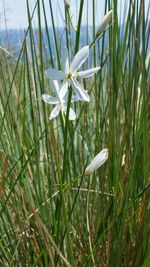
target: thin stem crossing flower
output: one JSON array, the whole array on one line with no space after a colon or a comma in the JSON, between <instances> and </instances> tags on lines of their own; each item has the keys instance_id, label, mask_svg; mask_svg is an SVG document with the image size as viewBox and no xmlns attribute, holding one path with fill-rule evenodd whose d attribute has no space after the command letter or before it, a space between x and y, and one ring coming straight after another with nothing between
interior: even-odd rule
<instances>
[{"instance_id":1,"label":"thin stem crossing flower","mask_svg":"<svg viewBox=\"0 0 150 267\"><path fill-rule=\"evenodd\" d=\"M71 0L64 0L64 1L66 8L70 8L70 4L71 6L70 1Z\"/></svg>"},{"instance_id":2,"label":"thin stem crossing flower","mask_svg":"<svg viewBox=\"0 0 150 267\"><path fill-rule=\"evenodd\" d=\"M52 111L50 115L50 120L54 119L55 117L59 115L60 111L66 115L67 109L68 90L68 88L66 82L62 83L61 87L55 79L53 82L56 92L56 97L50 96L52 95L42 94L42 97L43 101L49 104L53 104L56 105ZM76 115L73 109L71 107L69 110L69 118L70 120L74 120L76 119ZM79 100L77 97L73 95L71 101L72 102L78 101Z\"/></svg>"},{"instance_id":3,"label":"thin stem crossing flower","mask_svg":"<svg viewBox=\"0 0 150 267\"><path fill-rule=\"evenodd\" d=\"M81 101L85 101L89 102L90 98L87 92L81 85L78 81L78 78L86 78L90 77L96 73L100 70L100 67L97 67L89 69L82 71L78 71L83 64L85 62L89 55L89 46L84 46L83 48L79 50L73 59L73 60L69 67L69 60L66 52L64 58L65 58L64 63L64 70L62 71L58 71L60 70L50 68L46 70L46 74L49 80L64 80L66 81L66 85L68 88L71 84L74 92L78 97Z\"/></svg>"}]
</instances>

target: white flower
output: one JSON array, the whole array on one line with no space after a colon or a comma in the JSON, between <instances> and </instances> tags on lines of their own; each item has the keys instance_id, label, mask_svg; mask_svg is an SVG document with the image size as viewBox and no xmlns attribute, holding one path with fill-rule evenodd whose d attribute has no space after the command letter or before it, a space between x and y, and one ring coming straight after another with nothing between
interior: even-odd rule
<instances>
[{"instance_id":1,"label":"white flower","mask_svg":"<svg viewBox=\"0 0 150 267\"><path fill-rule=\"evenodd\" d=\"M100 36L105 29L109 23L111 19L112 15L112 10L108 11L110 12L107 12L103 18L102 22L98 28L97 32L96 33L96 37Z\"/></svg>"},{"instance_id":2,"label":"white flower","mask_svg":"<svg viewBox=\"0 0 150 267\"><path fill-rule=\"evenodd\" d=\"M78 97L80 100L89 102L90 98L87 92L80 84L77 79L78 78L87 78L93 75L100 70L100 67L93 68L83 71L78 71L83 64L86 60L89 55L89 46L84 46L83 48L79 50L73 59L73 60L69 67L69 61L68 57L66 53L64 53L64 58L63 62L64 66L64 71L59 71L55 69L50 68L46 70L46 74L49 79L52 80L63 80L65 79L68 86L71 84L74 92Z\"/></svg>"},{"instance_id":3,"label":"white flower","mask_svg":"<svg viewBox=\"0 0 150 267\"><path fill-rule=\"evenodd\" d=\"M50 120L56 117L60 112L60 111L66 115L67 109L67 104L68 88L66 82L62 83L61 87L55 79L53 82L56 92L56 97L51 96L46 94L42 94L42 97L43 101L49 104L53 104L56 105L52 111L50 115ZM70 120L74 120L76 119L76 115L73 109L71 107L69 110L69 118ZM79 99L75 96L72 96L71 102L74 102L78 100Z\"/></svg>"},{"instance_id":4,"label":"white flower","mask_svg":"<svg viewBox=\"0 0 150 267\"><path fill-rule=\"evenodd\" d=\"M96 156L87 167L85 171L85 175L89 175L91 174L105 163L108 158L108 149L103 149L100 153L96 155Z\"/></svg>"}]
</instances>

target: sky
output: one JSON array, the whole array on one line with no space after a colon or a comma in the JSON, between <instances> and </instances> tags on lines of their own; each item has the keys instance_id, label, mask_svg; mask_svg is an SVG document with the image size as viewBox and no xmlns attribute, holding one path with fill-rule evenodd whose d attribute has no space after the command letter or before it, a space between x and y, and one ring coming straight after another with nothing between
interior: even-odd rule
<instances>
[{"instance_id":1,"label":"sky","mask_svg":"<svg viewBox=\"0 0 150 267\"><path fill-rule=\"evenodd\" d=\"M7 28L16 29L23 29L27 28L28 24L27 14L26 9L26 0L0 0L0 30ZM51 0L54 14L55 24L57 26L64 26L64 5L63 0ZM89 25L92 25L92 0L84 0L84 8L82 24L87 24L87 17ZM104 14L104 8L105 0L96 0L96 15L95 13L96 25L98 26L100 23ZM118 12L120 23L123 23L125 20L125 10L127 10L127 7L131 1L129 0L118 0ZM71 4L71 13L73 21L76 26L77 20L77 16L79 8L80 0L70 0ZM46 10L47 14L48 25L51 26L51 18L49 8L49 0L44 0ZM29 0L31 10L33 10L34 5L37 0ZM34 17L34 24L36 28L37 22L37 12ZM146 9L147 11L148 5L150 0L145 0ZM41 15L43 28L44 26L44 20L42 15ZM43 13L42 10L42 5L41 6L41 14ZM42 4L42 1L40 3Z\"/></svg>"}]
</instances>

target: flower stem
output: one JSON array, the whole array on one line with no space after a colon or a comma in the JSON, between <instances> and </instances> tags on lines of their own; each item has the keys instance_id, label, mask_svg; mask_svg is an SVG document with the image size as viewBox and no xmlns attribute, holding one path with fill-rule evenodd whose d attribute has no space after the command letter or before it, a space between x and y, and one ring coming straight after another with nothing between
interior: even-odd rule
<instances>
[{"instance_id":1,"label":"flower stem","mask_svg":"<svg viewBox=\"0 0 150 267\"><path fill-rule=\"evenodd\" d=\"M69 88L69 93L67 107L66 119L65 123L64 136L64 150L63 163L62 182L63 180L63 184L67 173L66 171L67 169L67 164L66 159L67 161L67 153L68 155L67 148L67 142L69 124L69 113L71 101L72 93L72 88Z\"/></svg>"},{"instance_id":2,"label":"flower stem","mask_svg":"<svg viewBox=\"0 0 150 267\"><path fill-rule=\"evenodd\" d=\"M72 88L69 88L69 93L67 107L66 119L65 123L64 134L64 151L63 162L62 179L60 179L60 195L61 197L59 214L60 214L61 217L61 207L62 207L64 219L64 222L66 226L66 230L67 248L69 259L71 263L71 266L75 267L74 266L74 262L73 251L71 242L70 231L70 227L67 214L67 209L66 205L65 196L63 188L63 186L65 179L67 176L67 157L68 151L67 147L68 137L69 119L69 113L71 101L72 93Z\"/></svg>"}]
</instances>

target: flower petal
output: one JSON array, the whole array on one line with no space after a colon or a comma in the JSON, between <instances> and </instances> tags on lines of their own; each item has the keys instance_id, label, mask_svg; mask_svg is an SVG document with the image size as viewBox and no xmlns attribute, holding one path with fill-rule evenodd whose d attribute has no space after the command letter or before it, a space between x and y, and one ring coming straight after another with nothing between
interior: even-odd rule
<instances>
[{"instance_id":1,"label":"flower petal","mask_svg":"<svg viewBox=\"0 0 150 267\"><path fill-rule=\"evenodd\" d=\"M68 73L69 71L69 64L68 51L66 47L65 47L62 52L62 62L65 73Z\"/></svg>"},{"instance_id":2,"label":"flower petal","mask_svg":"<svg viewBox=\"0 0 150 267\"><path fill-rule=\"evenodd\" d=\"M69 113L69 120L75 120L76 118L76 114L72 108L70 108Z\"/></svg>"},{"instance_id":3,"label":"flower petal","mask_svg":"<svg viewBox=\"0 0 150 267\"><path fill-rule=\"evenodd\" d=\"M78 96L79 95L72 95L71 102L71 103L76 102L80 100Z\"/></svg>"},{"instance_id":4,"label":"flower petal","mask_svg":"<svg viewBox=\"0 0 150 267\"><path fill-rule=\"evenodd\" d=\"M77 71L82 65L85 61L87 58L89 54L89 46L84 46L83 48L79 50L73 59L73 60L70 67L70 71L73 72Z\"/></svg>"},{"instance_id":5,"label":"flower petal","mask_svg":"<svg viewBox=\"0 0 150 267\"><path fill-rule=\"evenodd\" d=\"M60 89L59 96L62 101L63 98L63 101L66 97L68 93L68 83L66 80L64 83L63 81L61 88Z\"/></svg>"},{"instance_id":6,"label":"flower petal","mask_svg":"<svg viewBox=\"0 0 150 267\"><path fill-rule=\"evenodd\" d=\"M81 71L77 73L80 78L87 78L93 75L100 70L100 67L94 67L96 68L92 68L84 71Z\"/></svg>"},{"instance_id":7,"label":"flower petal","mask_svg":"<svg viewBox=\"0 0 150 267\"><path fill-rule=\"evenodd\" d=\"M42 98L44 102L51 104L58 104L59 102L59 101L56 97L52 97L52 96L46 94L42 94Z\"/></svg>"},{"instance_id":8,"label":"flower petal","mask_svg":"<svg viewBox=\"0 0 150 267\"><path fill-rule=\"evenodd\" d=\"M76 118L76 114L72 108L70 108L69 111L69 120L75 120ZM63 110L62 110L65 114L66 116L67 110L67 105L63 105Z\"/></svg>"},{"instance_id":9,"label":"flower petal","mask_svg":"<svg viewBox=\"0 0 150 267\"><path fill-rule=\"evenodd\" d=\"M46 70L45 73L48 79L53 80L63 80L65 77L65 72L61 71L60 71L56 69L55 69L50 68Z\"/></svg>"},{"instance_id":10,"label":"flower petal","mask_svg":"<svg viewBox=\"0 0 150 267\"><path fill-rule=\"evenodd\" d=\"M61 106L59 105L57 105L52 111L49 118L51 120L57 116L58 116L59 113L61 109Z\"/></svg>"},{"instance_id":11,"label":"flower petal","mask_svg":"<svg viewBox=\"0 0 150 267\"><path fill-rule=\"evenodd\" d=\"M85 171L85 175L89 175L91 174L105 163L108 158L108 149L104 149L98 154L97 155L91 162L90 165L88 165Z\"/></svg>"},{"instance_id":12,"label":"flower petal","mask_svg":"<svg viewBox=\"0 0 150 267\"><path fill-rule=\"evenodd\" d=\"M57 94L59 97L60 87L60 86L57 80L53 80L53 82L52 82L55 88Z\"/></svg>"},{"instance_id":13,"label":"flower petal","mask_svg":"<svg viewBox=\"0 0 150 267\"><path fill-rule=\"evenodd\" d=\"M85 88L82 88L78 82L74 79L72 77L72 83L73 89L75 93L81 101L84 101L89 102L90 100L90 98L86 90L83 89Z\"/></svg>"}]
</instances>

